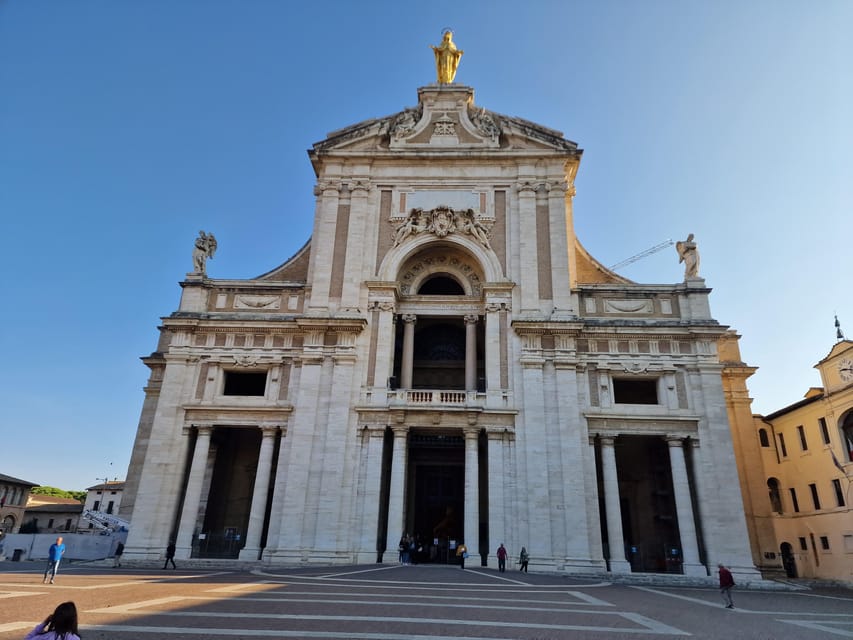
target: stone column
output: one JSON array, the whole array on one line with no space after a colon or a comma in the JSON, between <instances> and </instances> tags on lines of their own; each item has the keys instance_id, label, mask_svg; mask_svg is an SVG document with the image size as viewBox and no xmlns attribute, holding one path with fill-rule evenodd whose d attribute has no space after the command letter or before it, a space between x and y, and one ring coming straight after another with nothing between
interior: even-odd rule
<instances>
[{"instance_id":1,"label":"stone column","mask_svg":"<svg viewBox=\"0 0 853 640\"><path fill-rule=\"evenodd\" d=\"M254 485L245 545L239 554L239 560L258 560L260 553L260 543L267 501L275 440L279 431L279 426L262 426L261 442Z\"/></svg>"},{"instance_id":2,"label":"stone column","mask_svg":"<svg viewBox=\"0 0 853 640\"><path fill-rule=\"evenodd\" d=\"M622 525L617 469L613 437L600 437L603 480L604 480L605 506L610 559L609 564L611 573L631 573L631 568L625 557L625 548Z\"/></svg>"},{"instance_id":3,"label":"stone column","mask_svg":"<svg viewBox=\"0 0 853 640\"><path fill-rule=\"evenodd\" d=\"M567 218L566 203L566 197L568 185L565 181L553 181L547 184L548 192L548 211L551 235L550 240L551 275L553 304L557 314L571 312L571 288L569 280L569 252L567 244L573 244L573 231Z\"/></svg>"},{"instance_id":4,"label":"stone column","mask_svg":"<svg viewBox=\"0 0 853 640\"><path fill-rule=\"evenodd\" d=\"M378 312L378 318L376 330L377 334L373 380L374 402L380 404L386 401L388 389L388 382L392 372L395 334L394 317L394 305L391 301L375 301L370 307Z\"/></svg>"},{"instance_id":5,"label":"stone column","mask_svg":"<svg viewBox=\"0 0 853 640\"><path fill-rule=\"evenodd\" d=\"M369 181L365 180L354 180L349 183L350 195L350 209L349 224L347 232L347 248L344 269L341 305L344 310L350 311L354 310L359 306L360 284L363 277L365 220L368 208Z\"/></svg>"},{"instance_id":6,"label":"stone column","mask_svg":"<svg viewBox=\"0 0 853 640\"><path fill-rule=\"evenodd\" d=\"M179 559L187 559L191 557L193 536L195 530L210 445L210 440L213 427L209 425L197 425L197 436L181 514L176 543L175 557Z\"/></svg>"},{"instance_id":7,"label":"stone column","mask_svg":"<svg viewBox=\"0 0 853 640\"><path fill-rule=\"evenodd\" d=\"M466 330L465 380L465 387L466 391L477 391L477 362L476 335L477 323L479 319L477 315L465 315L464 319Z\"/></svg>"},{"instance_id":8,"label":"stone column","mask_svg":"<svg viewBox=\"0 0 853 640\"><path fill-rule=\"evenodd\" d=\"M464 503L464 541L470 557L479 559L479 479L478 444L479 428L475 427L464 428L465 448Z\"/></svg>"},{"instance_id":9,"label":"stone column","mask_svg":"<svg viewBox=\"0 0 853 640\"><path fill-rule=\"evenodd\" d=\"M539 314L539 283L536 209L536 185L530 182L522 182L518 187L519 247L519 277L521 304L521 315Z\"/></svg>"},{"instance_id":10,"label":"stone column","mask_svg":"<svg viewBox=\"0 0 853 640\"><path fill-rule=\"evenodd\" d=\"M412 389L413 371L414 332L417 316L412 314L404 314L401 318L404 324L403 331L403 341L400 372L401 376L400 384L400 388L405 389Z\"/></svg>"},{"instance_id":11,"label":"stone column","mask_svg":"<svg viewBox=\"0 0 853 640\"><path fill-rule=\"evenodd\" d=\"M487 304L485 318L485 366L487 390L491 401L492 394L501 389L500 378L501 357L500 342L500 304Z\"/></svg>"},{"instance_id":12,"label":"stone column","mask_svg":"<svg viewBox=\"0 0 853 640\"><path fill-rule=\"evenodd\" d=\"M313 275L310 298L307 303L308 312L322 313L328 309L335 237L341 186L338 180L318 184L315 188L315 194L317 198L315 223L312 238L312 249L310 259L309 274Z\"/></svg>"},{"instance_id":13,"label":"stone column","mask_svg":"<svg viewBox=\"0 0 853 640\"><path fill-rule=\"evenodd\" d=\"M489 538L488 561L490 567L497 568L496 548L502 543L510 545L512 539L510 535L508 524L509 519L507 509L509 502L508 492L504 490L506 486L506 477L510 472L505 463L506 456L504 451L509 435L507 429L495 428L487 429L488 445L488 492L489 498L488 521Z\"/></svg>"},{"instance_id":14,"label":"stone column","mask_svg":"<svg viewBox=\"0 0 853 640\"><path fill-rule=\"evenodd\" d=\"M692 503L683 447L683 439L679 437L666 437L669 448L673 487L682 549L683 569L685 575L702 576L708 575L706 568L699 562L698 548Z\"/></svg>"},{"instance_id":15,"label":"stone column","mask_svg":"<svg viewBox=\"0 0 853 640\"><path fill-rule=\"evenodd\" d=\"M402 535L406 532L404 528L404 509L407 459L407 440L408 428L404 426L393 426L393 446L390 485L386 550L397 549L397 543Z\"/></svg>"},{"instance_id":16,"label":"stone column","mask_svg":"<svg viewBox=\"0 0 853 640\"><path fill-rule=\"evenodd\" d=\"M361 522L361 537L359 555L359 563L376 562L379 543L378 536L380 516L380 505L382 466L384 435L384 428L373 427L365 429L362 441L362 446L367 448L363 458L365 480L364 485L364 495L360 499L363 508ZM392 553L391 548L386 551Z\"/></svg>"}]
</instances>

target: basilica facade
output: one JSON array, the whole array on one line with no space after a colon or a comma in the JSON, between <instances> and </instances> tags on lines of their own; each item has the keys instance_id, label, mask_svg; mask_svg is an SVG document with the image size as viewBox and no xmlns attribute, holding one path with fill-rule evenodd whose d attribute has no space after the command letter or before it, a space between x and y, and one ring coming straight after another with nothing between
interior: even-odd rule
<instances>
[{"instance_id":1,"label":"basilica facade","mask_svg":"<svg viewBox=\"0 0 853 640\"><path fill-rule=\"evenodd\" d=\"M502 542L514 558L525 546L532 570L576 572L667 572L707 577L721 561L743 578L756 577L734 462L718 343L732 335L712 317L694 245L684 247L688 270L679 284L633 284L597 262L575 238L572 203L582 151L559 131L475 106L473 88L446 81L419 88L417 107L334 131L308 152L317 177L313 235L304 247L277 268L250 280L211 279L205 274L205 258L216 247L211 235L199 237L194 271L183 280L180 308L163 320L157 350L143 360L151 370L121 509L132 521L125 558L155 559L173 539L177 558L232 558L275 565L397 562L400 537L411 536L419 562L454 563L457 546L466 544L470 564L496 565L495 551Z\"/></svg>"}]
</instances>

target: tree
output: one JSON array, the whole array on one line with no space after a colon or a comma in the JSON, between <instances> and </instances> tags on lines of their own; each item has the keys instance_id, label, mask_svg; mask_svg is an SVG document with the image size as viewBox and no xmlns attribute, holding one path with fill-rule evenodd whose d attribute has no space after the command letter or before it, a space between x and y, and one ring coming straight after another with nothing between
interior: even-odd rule
<instances>
[{"instance_id":1,"label":"tree","mask_svg":"<svg viewBox=\"0 0 853 640\"><path fill-rule=\"evenodd\" d=\"M30 494L51 496L56 497L75 499L84 504L87 493L84 491L70 491L48 486L38 486L31 489Z\"/></svg>"}]
</instances>

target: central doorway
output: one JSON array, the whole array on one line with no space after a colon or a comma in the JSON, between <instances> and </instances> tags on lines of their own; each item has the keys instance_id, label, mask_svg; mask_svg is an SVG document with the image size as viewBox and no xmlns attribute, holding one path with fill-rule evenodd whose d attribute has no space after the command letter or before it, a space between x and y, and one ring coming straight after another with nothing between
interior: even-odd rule
<instances>
[{"instance_id":1,"label":"central doorway","mask_svg":"<svg viewBox=\"0 0 853 640\"><path fill-rule=\"evenodd\" d=\"M464 440L461 434L412 431L409 441L409 470L407 504L407 531L416 539L418 551L415 558L415 562L457 563L455 552L457 544L464 540Z\"/></svg>"}]
</instances>

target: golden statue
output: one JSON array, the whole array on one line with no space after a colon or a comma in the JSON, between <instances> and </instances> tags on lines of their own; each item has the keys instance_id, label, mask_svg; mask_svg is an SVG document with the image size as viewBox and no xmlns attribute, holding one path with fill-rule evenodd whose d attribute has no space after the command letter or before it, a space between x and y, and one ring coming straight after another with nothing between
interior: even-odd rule
<instances>
[{"instance_id":1,"label":"golden statue","mask_svg":"<svg viewBox=\"0 0 853 640\"><path fill-rule=\"evenodd\" d=\"M443 84L448 84L453 83L457 70L460 59L464 52L458 49L452 40L452 31L448 29L444 33L442 43L438 47L431 46L434 52L435 57L438 83Z\"/></svg>"}]
</instances>

